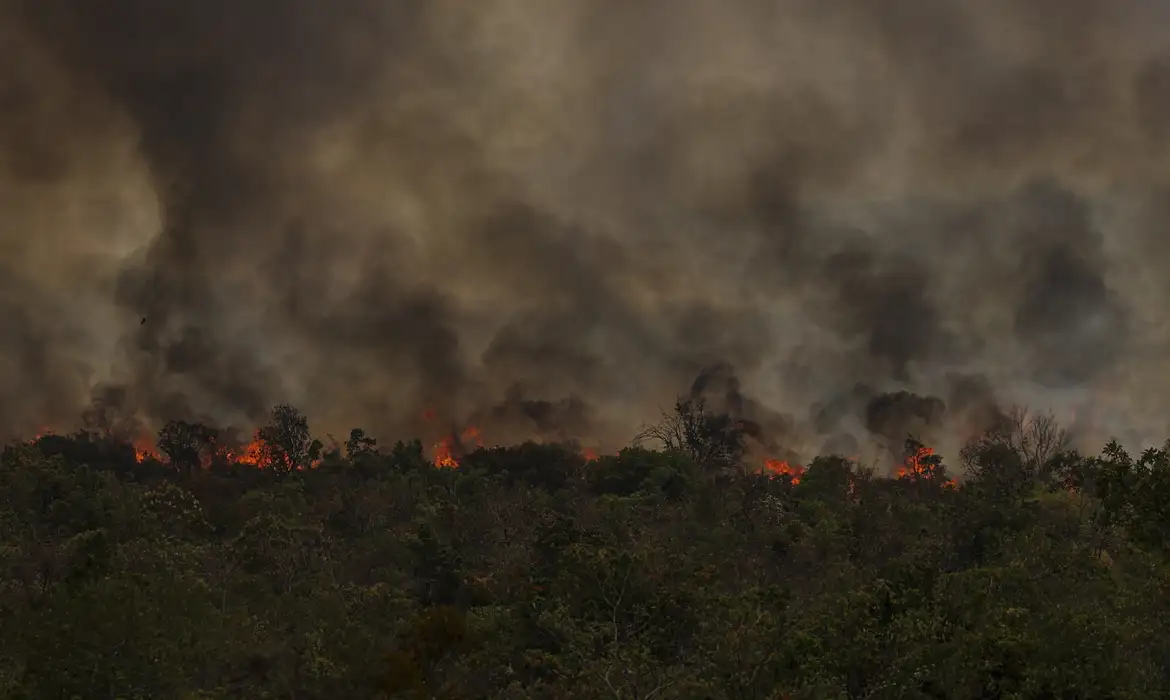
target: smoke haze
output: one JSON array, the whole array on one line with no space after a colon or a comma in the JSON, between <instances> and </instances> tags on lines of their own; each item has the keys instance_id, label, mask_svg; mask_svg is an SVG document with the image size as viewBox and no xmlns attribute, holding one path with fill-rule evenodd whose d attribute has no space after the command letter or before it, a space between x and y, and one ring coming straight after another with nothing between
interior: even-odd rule
<instances>
[{"instance_id":1,"label":"smoke haze","mask_svg":"<svg viewBox=\"0 0 1170 700\"><path fill-rule=\"evenodd\" d=\"M1097 435L1162 440L1170 385L1170 327L1163 312L1170 289L1170 10L1150 0L639 0L428 0L277 0L170 2L147 0L0 0L0 174L0 427L13 435L109 412L153 428L172 417L251 425L280 401L304 407L318 433L360 426L381 435L423 431L428 407L450 425L483 420L486 438L576 437L608 449L621 444L681 391L713 392L768 432L768 450L848 449L867 434L899 441L904 430L963 434L995 405L1026 403L1064 417L1090 402Z\"/></svg>"}]
</instances>

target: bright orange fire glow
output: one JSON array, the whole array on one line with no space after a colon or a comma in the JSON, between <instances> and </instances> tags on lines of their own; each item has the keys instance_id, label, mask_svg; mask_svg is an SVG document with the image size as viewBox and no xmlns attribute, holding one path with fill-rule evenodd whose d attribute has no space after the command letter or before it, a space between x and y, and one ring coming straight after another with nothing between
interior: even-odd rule
<instances>
[{"instance_id":1,"label":"bright orange fire glow","mask_svg":"<svg viewBox=\"0 0 1170 700\"><path fill-rule=\"evenodd\" d=\"M914 477L920 477L928 475L930 468L928 459L935 454L934 449L924 446L918 448L915 453L908 456L901 467L898 470L897 475L898 479Z\"/></svg>"},{"instance_id":2,"label":"bright orange fire glow","mask_svg":"<svg viewBox=\"0 0 1170 700\"><path fill-rule=\"evenodd\" d=\"M453 436L447 436L433 446L434 456L433 461L436 467L443 468L456 468L460 465L458 461L452 454L455 440Z\"/></svg>"},{"instance_id":3,"label":"bright orange fire glow","mask_svg":"<svg viewBox=\"0 0 1170 700\"><path fill-rule=\"evenodd\" d=\"M805 470L804 466L794 465L785 460L767 459L764 463L764 469L774 477L783 476L788 476L792 484L796 485L800 483Z\"/></svg>"},{"instance_id":4,"label":"bright orange fire glow","mask_svg":"<svg viewBox=\"0 0 1170 700\"><path fill-rule=\"evenodd\" d=\"M140 464L148 460L157 460L159 459L156 453L150 448L144 445L135 445L135 459Z\"/></svg>"},{"instance_id":5,"label":"bright orange fire glow","mask_svg":"<svg viewBox=\"0 0 1170 700\"><path fill-rule=\"evenodd\" d=\"M252 440L246 444L230 447L215 443L210 444L210 454L204 454L204 466L208 467L216 461L263 469L271 466L258 430ZM437 468L459 468L461 456L472 446L481 448L485 447L480 428L473 425L444 437L434 444L432 462ZM897 471L897 479L922 479L931 477L930 458L936 454L932 448L923 446L907 457ZM764 459L762 472L773 478L787 477L793 485L801 484L806 467L778 459ZM141 463L151 460L165 461L152 440L144 437L132 441L136 462ZM603 454L595 447L579 447L579 455L588 462L598 461ZM27 443L32 444L46 435L54 434L50 428L43 428ZM428 409L422 416L428 420L433 420L438 416L433 409ZM953 479L942 484L944 488L954 489L959 487ZM850 493L855 496L856 489L851 480ZM310 467L317 467L322 460L316 459Z\"/></svg>"},{"instance_id":6,"label":"bright orange fire glow","mask_svg":"<svg viewBox=\"0 0 1170 700\"><path fill-rule=\"evenodd\" d=\"M908 456L897 472L897 479L920 479L930 477L932 468L930 458L936 454L932 448L921 446L914 453ZM955 480L949 480L943 484L945 488L958 488Z\"/></svg>"},{"instance_id":7,"label":"bright orange fire glow","mask_svg":"<svg viewBox=\"0 0 1170 700\"><path fill-rule=\"evenodd\" d=\"M210 451L214 454L203 454L203 464L205 468L210 467L214 461L219 460L232 464L247 466L262 469L271 467L270 458L265 455L263 443L258 430L252 440L245 444L233 448L215 444L210 445ZM140 438L134 441L135 459L140 464L148 460L165 461L160 455L153 442L147 438ZM321 460L317 458L309 467L314 468L318 466Z\"/></svg>"},{"instance_id":8,"label":"bright orange fire glow","mask_svg":"<svg viewBox=\"0 0 1170 700\"><path fill-rule=\"evenodd\" d=\"M480 430L477 426L468 426L462 432L457 441L454 435L446 436L433 445L433 462L436 467L443 468L456 468L461 464L455 454L458 449L462 449L466 446L472 444L479 448L484 446ZM428 416L432 413L428 411L426 415Z\"/></svg>"},{"instance_id":9,"label":"bright orange fire glow","mask_svg":"<svg viewBox=\"0 0 1170 700\"><path fill-rule=\"evenodd\" d=\"M267 459L264 453L262 443L257 432L253 440L244 445L234 449L227 449L224 454L229 462L261 468L267 466Z\"/></svg>"}]
</instances>

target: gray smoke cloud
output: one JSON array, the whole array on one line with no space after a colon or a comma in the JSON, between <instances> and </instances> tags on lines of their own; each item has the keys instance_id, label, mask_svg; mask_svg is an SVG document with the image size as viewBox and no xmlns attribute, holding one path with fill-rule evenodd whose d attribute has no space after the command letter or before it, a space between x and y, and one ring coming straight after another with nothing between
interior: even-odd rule
<instances>
[{"instance_id":1,"label":"gray smoke cloud","mask_svg":"<svg viewBox=\"0 0 1170 700\"><path fill-rule=\"evenodd\" d=\"M711 367L729 375L759 424L780 426L763 444L805 454L913 426L957 439L996 404L1024 403L1064 415L1091 403L1098 433L1160 440L1166 433L1170 328L1162 317L1169 286L1170 9L1150 0L641 0L522 0L159 2L151 0L0 0L0 180L0 427L13 434L71 423L93 405L152 428L175 416L250 425L278 401L300 405L321 433L359 426L383 436L481 420L486 438L575 437L607 449L621 444Z\"/></svg>"}]
</instances>

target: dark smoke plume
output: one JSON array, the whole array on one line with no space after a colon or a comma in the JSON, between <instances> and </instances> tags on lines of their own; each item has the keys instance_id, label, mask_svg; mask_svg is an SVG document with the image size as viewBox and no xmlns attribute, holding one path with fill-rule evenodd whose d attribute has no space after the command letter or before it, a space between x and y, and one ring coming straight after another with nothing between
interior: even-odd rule
<instances>
[{"instance_id":1,"label":"dark smoke plume","mask_svg":"<svg viewBox=\"0 0 1170 700\"><path fill-rule=\"evenodd\" d=\"M149 0L0 0L0 430L14 434L90 421L153 430L170 417L255 425L276 402L301 405L321 433L361 426L375 434L419 430L429 409L446 425L481 419L507 439L575 437L617 447L711 366L725 368L694 387L752 423L762 450L849 449L910 427L958 440L1011 402L1067 413L1093 403L1097 430L1162 438L1170 377L1161 367L1170 347L1161 301L1169 294L1170 10L1151 0L646 0L642 2L499 0L279 0L164 2Z\"/></svg>"}]
</instances>

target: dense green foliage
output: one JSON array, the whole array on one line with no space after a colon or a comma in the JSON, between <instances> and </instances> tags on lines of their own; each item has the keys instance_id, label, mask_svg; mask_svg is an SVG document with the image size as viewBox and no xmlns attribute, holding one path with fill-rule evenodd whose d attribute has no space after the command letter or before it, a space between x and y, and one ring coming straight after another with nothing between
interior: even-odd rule
<instances>
[{"instance_id":1,"label":"dense green foliage","mask_svg":"<svg viewBox=\"0 0 1170 700\"><path fill-rule=\"evenodd\" d=\"M159 441L177 460L138 462L132 448L88 436L54 437L7 449L0 470L0 698L176 698L409 698L820 699L1165 698L1170 690L1170 543L1170 456L1157 450L1133 459L1113 444L1097 459L1062 453L1035 459L1011 444L991 441L966 451L970 476L959 489L946 487L943 468L905 479L882 479L835 457L816 460L799 482L699 464L686 452L633 448L589 463L569 449L533 444L473 452L458 469L435 469L417 442L382 451L360 431L309 469L297 468L319 449L302 430L269 432L280 469L195 468L199 429L172 424Z\"/></svg>"}]
</instances>

